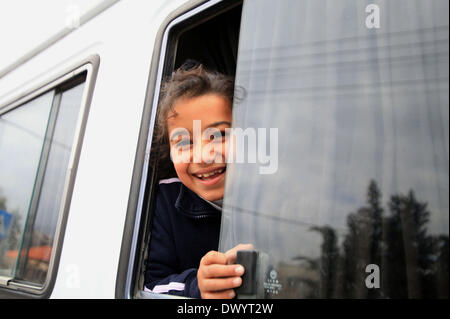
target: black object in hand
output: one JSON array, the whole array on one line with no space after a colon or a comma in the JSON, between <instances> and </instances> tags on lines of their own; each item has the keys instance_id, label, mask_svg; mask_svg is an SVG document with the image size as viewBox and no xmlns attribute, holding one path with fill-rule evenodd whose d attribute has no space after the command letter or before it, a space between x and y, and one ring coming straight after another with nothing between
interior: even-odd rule
<instances>
[{"instance_id":1,"label":"black object in hand","mask_svg":"<svg viewBox=\"0 0 450 319\"><path fill-rule=\"evenodd\" d=\"M240 264L245 268L245 272L242 276L242 283L240 287L236 289L236 293L239 294L251 295L256 294L256 271L258 255L258 252L254 250L241 250L237 252L236 264Z\"/></svg>"}]
</instances>

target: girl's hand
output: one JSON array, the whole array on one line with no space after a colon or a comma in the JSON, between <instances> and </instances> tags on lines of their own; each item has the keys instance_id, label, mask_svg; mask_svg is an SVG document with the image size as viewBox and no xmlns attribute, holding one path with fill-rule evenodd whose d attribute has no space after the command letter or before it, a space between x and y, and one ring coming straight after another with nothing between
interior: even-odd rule
<instances>
[{"instance_id":1,"label":"girl's hand","mask_svg":"<svg viewBox=\"0 0 450 319\"><path fill-rule=\"evenodd\" d=\"M226 252L225 254L215 251L208 252L201 260L197 275L199 290L203 299L231 299L235 297L235 293L234 288L241 286L242 281L241 277L245 270L243 266L234 264L236 257L236 251L244 249L252 249L253 245L246 245L240 244Z\"/></svg>"}]
</instances>

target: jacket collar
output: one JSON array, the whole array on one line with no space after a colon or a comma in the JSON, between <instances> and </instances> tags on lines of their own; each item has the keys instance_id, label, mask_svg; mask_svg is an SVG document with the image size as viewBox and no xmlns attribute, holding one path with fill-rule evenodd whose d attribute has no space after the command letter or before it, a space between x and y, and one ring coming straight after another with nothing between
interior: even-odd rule
<instances>
[{"instance_id":1,"label":"jacket collar","mask_svg":"<svg viewBox=\"0 0 450 319\"><path fill-rule=\"evenodd\" d=\"M179 194L177 199L175 203L175 207L182 213L187 216L193 218L213 217L214 216L218 217L221 215L219 211L202 198L181 183Z\"/></svg>"}]
</instances>

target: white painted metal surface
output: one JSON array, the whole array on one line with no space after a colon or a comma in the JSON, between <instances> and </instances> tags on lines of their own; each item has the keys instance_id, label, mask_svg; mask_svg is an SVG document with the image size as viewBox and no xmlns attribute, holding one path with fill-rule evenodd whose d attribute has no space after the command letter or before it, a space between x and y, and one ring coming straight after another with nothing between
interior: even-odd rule
<instances>
[{"instance_id":1,"label":"white painted metal surface","mask_svg":"<svg viewBox=\"0 0 450 319\"><path fill-rule=\"evenodd\" d=\"M51 298L114 298L118 263L131 179L153 48L157 32L165 18L185 1L141 1L121 0L71 32L55 43L0 78L0 105L17 97L79 61L94 54L100 55L100 65L92 100L75 182L56 283Z\"/></svg>"}]
</instances>

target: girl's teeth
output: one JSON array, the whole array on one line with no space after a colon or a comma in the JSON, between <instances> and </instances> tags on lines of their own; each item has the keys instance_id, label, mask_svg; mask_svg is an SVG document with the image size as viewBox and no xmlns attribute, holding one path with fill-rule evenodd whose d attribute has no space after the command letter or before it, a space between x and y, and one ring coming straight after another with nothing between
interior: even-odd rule
<instances>
[{"instance_id":1,"label":"girl's teeth","mask_svg":"<svg viewBox=\"0 0 450 319\"><path fill-rule=\"evenodd\" d=\"M197 177L202 178L207 178L216 174L221 173L222 173L224 169L220 169L216 170L210 173L200 174L197 175Z\"/></svg>"}]
</instances>

